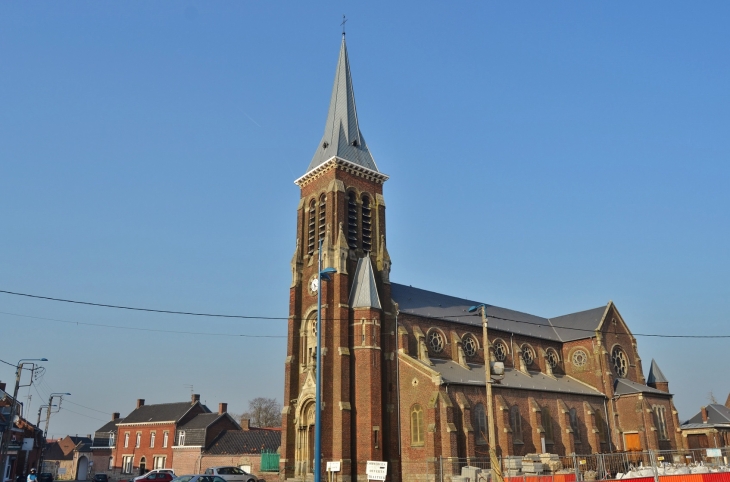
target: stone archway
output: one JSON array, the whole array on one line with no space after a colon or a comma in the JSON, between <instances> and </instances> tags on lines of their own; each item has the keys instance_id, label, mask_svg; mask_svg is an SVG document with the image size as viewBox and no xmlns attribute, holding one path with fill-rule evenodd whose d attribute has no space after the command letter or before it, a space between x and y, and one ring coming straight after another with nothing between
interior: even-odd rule
<instances>
[{"instance_id":1,"label":"stone archway","mask_svg":"<svg viewBox=\"0 0 730 482\"><path fill-rule=\"evenodd\" d=\"M78 458L77 467L77 471L76 480L83 481L87 480L89 464L89 460L86 456L82 456Z\"/></svg>"},{"instance_id":2,"label":"stone archway","mask_svg":"<svg viewBox=\"0 0 730 482\"><path fill-rule=\"evenodd\" d=\"M296 447L296 458L295 476L306 476L313 473L314 442L315 406L313 399L309 399L302 404L297 418Z\"/></svg>"}]
</instances>

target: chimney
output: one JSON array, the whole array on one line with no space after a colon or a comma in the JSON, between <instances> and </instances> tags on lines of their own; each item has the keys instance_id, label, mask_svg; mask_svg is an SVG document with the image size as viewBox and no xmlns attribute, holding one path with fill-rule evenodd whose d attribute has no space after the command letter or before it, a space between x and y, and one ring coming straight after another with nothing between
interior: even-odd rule
<instances>
[{"instance_id":1,"label":"chimney","mask_svg":"<svg viewBox=\"0 0 730 482\"><path fill-rule=\"evenodd\" d=\"M219 403L219 408L218 413L221 415L227 412L227 403Z\"/></svg>"},{"instance_id":2,"label":"chimney","mask_svg":"<svg viewBox=\"0 0 730 482\"><path fill-rule=\"evenodd\" d=\"M139 408L143 406L145 402L145 400L143 399L137 399L137 404L136 408Z\"/></svg>"},{"instance_id":3,"label":"chimney","mask_svg":"<svg viewBox=\"0 0 730 482\"><path fill-rule=\"evenodd\" d=\"M120 417L120 413L118 412L114 412L112 415L112 421L118 420Z\"/></svg>"},{"instance_id":4,"label":"chimney","mask_svg":"<svg viewBox=\"0 0 730 482\"><path fill-rule=\"evenodd\" d=\"M195 404L195 403L200 401L200 394L193 394L191 397L191 404Z\"/></svg>"},{"instance_id":5,"label":"chimney","mask_svg":"<svg viewBox=\"0 0 730 482\"><path fill-rule=\"evenodd\" d=\"M240 424L243 430L246 431L250 430L250 419L246 418L242 418Z\"/></svg>"},{"instance_id":6,"label":"chimney","mask_svg":"<svg viewBox=\"0 0 730 482\"><path fill-rule=\"evenodd\" d=\"M708 413L706 407L702 407L701 410L702 419L703 423L708 423Z\"/></svg>"}]
</instances>

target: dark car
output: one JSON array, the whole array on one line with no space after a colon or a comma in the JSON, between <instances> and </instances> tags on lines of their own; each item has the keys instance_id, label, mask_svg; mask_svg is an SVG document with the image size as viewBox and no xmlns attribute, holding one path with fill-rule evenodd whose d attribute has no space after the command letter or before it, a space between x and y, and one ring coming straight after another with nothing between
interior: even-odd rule
<instances>
[{"instance_id":1,"label":"dark car","mask_svg":"<svg viewBox=\"0 0 730 482\"><path fill-rule=\"evenodd\" d=\"M52 473L45 472L47 473L40 473L37 479L38 481L39 482L54 482L54 478Z\"/></svg>"},{"instance_id":2,"label":"dark car","mask_svg":"<svg viewBox=\"0 0 730 482\"><path fill-rule=\"evenodd\" d=\"M108 478L107 474L104 473L94 474L94 482L109 482L109 478Z\"/></svg>"},{"instance_id":3,"label":"dark car","mask_svg":"<svg viewBox=\"0 0 730 482\"><path fill-rule=\"evenodd\" d=\"M165 472L151 472L144 476L145 477L134 479L138 482L167 482L171 481L174 477L172 474Z\"/></svg>"}]
</instances>

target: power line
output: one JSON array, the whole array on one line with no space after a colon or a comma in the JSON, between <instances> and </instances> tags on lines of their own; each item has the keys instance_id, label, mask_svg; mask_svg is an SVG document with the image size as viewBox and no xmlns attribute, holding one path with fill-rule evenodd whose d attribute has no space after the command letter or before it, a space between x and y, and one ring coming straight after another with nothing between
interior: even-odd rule
<instances>
[{"instance_id":1,"label":"power line","mask_svg":"<svg viewBox=\"0 0 730 482\"><path fill-rule=\"evenodd\" d=\"M100 413L105 414L109 414L109 412L97 410L97 409L92 408L73 402L69 400L66 399L64 400L66 403L70 403L83 408Z\"/></svg>"},{"instance_id":2,"label":"power line","mask_svg":"<svg viewBox=\"0 0 730 482\"><path fill-rule=\"evenodd\" d=\"M108 421L107 420L99 419L99 418L84 414L77 412L74 411L64 407L63 407L59 409L59 411L64 410L62 411L67 411L74 414L82 416L99 421L104 422Z\"/></svg>"},{"instance_id":3,"label":"power line","mask_svg":"<svg viewBox=\"0 0 730 482\"><path fill-rule=\"evenodd\" d=\"M116 305L105 304L56 298L30 294L0 290L0 293L39 299L76 304L109 308L148 312L194 316L229 318L264 320L289 320L285 317L270 317L254 316L232 315L194 312L154 309Z\"/></svg>"},{"instance_id":4,"label":"power line","mask_svg":"<svg viewBox=\"0 0 730 482\"><path fill-rule=\"evenodd\" d=\"M109 308L148 312L196 316L259 320L289 320L289 318L207 313L152 309L114 305L64 299L0 290L0 293L54 301ZM128 327L116 325L101 324L63 320L31 316L5 312L0 312L7 315L73 324L131 330L182 334L260 338L286 338L286 336L266 335L254 335L223 333L192 332ZM548 325L522 320L518 320L496 316L487 315L488 318L548 328L570 330L583 332L594 333L596 330L568 326ZM693 338L697 339L730 338L730 335L673 335L650 333L632 333L633 336L637 336L661 338ZM479 316L474 314L450 315L439 317L433 317L413 314L417 316L434 319L457 318ZM617 331L606 331L606 333L623 334ZM328 318L325 321L334 321L340 319Z\"/></svg>"},{"instance_id":5,"label":"power line","mask_svg":"<svg viewBox=\"0 0 730 482\"><path fill-rule=\"evenodd\" d=\"M136 331L153 332L177 334L199 335L233 337L260 338L286 338L286 336L280 335L254 335L235 333L218 333L200 332L186 331L170 330L147 328L132 327L117 325L94 323L75 321L33 316L0 311L1 314L26 318L57 322L75 325L92 326Z\"/></svg>"}]
</instances>

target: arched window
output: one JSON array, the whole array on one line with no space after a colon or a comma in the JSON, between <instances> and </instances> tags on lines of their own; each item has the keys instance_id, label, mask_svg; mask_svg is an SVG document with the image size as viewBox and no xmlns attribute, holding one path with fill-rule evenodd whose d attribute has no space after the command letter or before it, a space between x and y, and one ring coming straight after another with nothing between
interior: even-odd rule
<instances>
[{"instance_id":1,"label":"arched window","mask_svg":"<svg viewBox=\"0 0 730 482\"><path fill-rule=\"evenodd\" d=\"M146 471L146 459L143 455L140 460L140 463L139 468L141 473L145 473Z\"/></svg>"},{"instance_id":2,"label":"arched window","mask_svg":"<svg viewBox=\"0 0 730 482\"><path fill-rule=\"evenodd\" d=\"M362 201L362 249L369 253L372 249L372 219L370 198L367 196L363 196Z\"/></svg>"},{"instance_id":3,"label":"arched window","mask_svg":"<svg viewBox=\"0 0 730 482\"><path fill-rule=\"evenodd\" d=\"M423 410L419 404L416 404L412 407L410 416L411 430L411 446L424 446L424 442L425 438L424 429Z\"/></svg>"},{"instance_id":4,"label":"arched window","mask_svg":"<svg viewBox=\"0 0 730 482\"><path fill-rule=\"evenodd\" d=\"M535 359L535 351L530 345L525 343L521 346L522 356L526 366L531 366Z\"/></svg>"},{"instance_id":5,"label":"arched window","mask_svg":"<svg viewBox=\"0 0 730 482\"><path fill-rule=\"evenodd\" d=\"M493 343L492 347L496 360L502 362L506 360L508 352L507 345L503 341L499 340Z\"/></svg>"},{"instance_id":6,"label":"arched window","mask_svg":"<svg viewBox=\"0 0 730 482\"><path fill-rule=\"evenodd\" d=\"M559 364L559 356L556 350L549 348L547 351L546 355L547 363L550 367L553 370L557 368Z\"/></svg>"},{"instance_id":7,"label":"arched window","mask_svg":"<svg viewBox=\"0 0 730 482\"><path fill-rule=\"evenodd\" d=\"M308 246L307 251L310 256L314 253L316 237L315 235L316 221L316 203L314 199L309 203L308 220Z\"/></svg>"},{"instance_id":8,"label":"arched window","mask_svg":"<svg viewBox=\"0 0 730 482\"><path fill-rule=\"evenodd\" d=\"M349 192L347 199L348 203L347 208L348 217L347 222L348 231L347 236L348 246L352 249L356 249L358 245L357 243L358 237L358 224L357 207L356 194L353 192Z\"/></svg>"},{"instance_id":9,"label":"arched window","mask_svg":"<svg viewBox=\"0 0 730 482\"><path fill-rule=\"evenodd\" d=\"M549 411L546 407L541 407L541 413L542 423L544 430L544 435L546 444L553 444L553 426L552 419L551 415Z\"/></svg>"},{"instance_id":10,"label":"arched window","mask_svg":"<svg viewBox=\"0 0 730 482\"><path fill-rule=\"evenodd\" d=\"M510 408L510 424L513 434L513 443L521 444L523 443L523 439L521 421L521 415L519 411L519 406L515 405Z\"/></svg>"},{"instance_id":11,"label":"arched window","mask_svg":"<svg viewBox=\"0 0 730 482\"><path fill-rule=\"evenodd\" d=\"M327 201L326 194L322 194L320 198L318 209L319 213L318 222L318 240L323 240L325 236L326 230L326 207Z\"/></svg>"},{"instance_id":12,"label":"arched window","mask_svg":"<svg viewBox=\"0 0 730 482\"><path fill-rule=\"evenodd\" d=\"M628 372L629 361L627 356L621 347L617 345L613 348L612 353L612 360L613 366L617 375L622 378L626 377Z\"/></svg>"},{"instance_id":13,"label":"arched window","mask_svg":"<svg viewBox=\"0 0 730 482\"><path fill-rule=\"evenodd\" d=\"M476 444L481 444L479 445L487 444L487 427L486 412L483 404L477 403L474 409L474 427L476 432L475 437Z\"/></svg>"},{"instance_id":14,"label":"arched window","mask_svg":"<svg viewBox=\"0 0 730 482\"><path fill-rule=\"evenodd\" d=\"M664 406L659 405L655 405L651 408L653 408L655 423L657 429L658 435L659 440L668 440L668 433L666 423L666 411Z\"/></svg>"},{"instance_id":15,"label":"arched window","mask_svg":"<svg viewBox=\"0 0 730 482\"><path fill-rule=\"evenodd\" d=\"M434 353L441 353L444 349L446 342L445 338L441 331L437 329L433 329L427 334L428 342L429 346Z\"/></svg>"},{"instance_id":16,"label":"arched window","mask_svg":"<svg viewBox=\"0 0 730 482\"><path fill-rule=\"evenodd\" d=\"M478 345L475 338L471 335L467 333L462 340L462 345L465 356L472 357L476 354L478 349Z\"/></svg>"},{"instance_id":17,"label":"arched window","mask_svg":"<svg viewBox=\"0 0 730 482\"><path fill-rule=\"evenodd\" d=\"M574 439L575 443L580 443L581 441L577 411L575 408L571 408L569 412L570 424L574 434Z\"/></svg>"}]
</instances>

